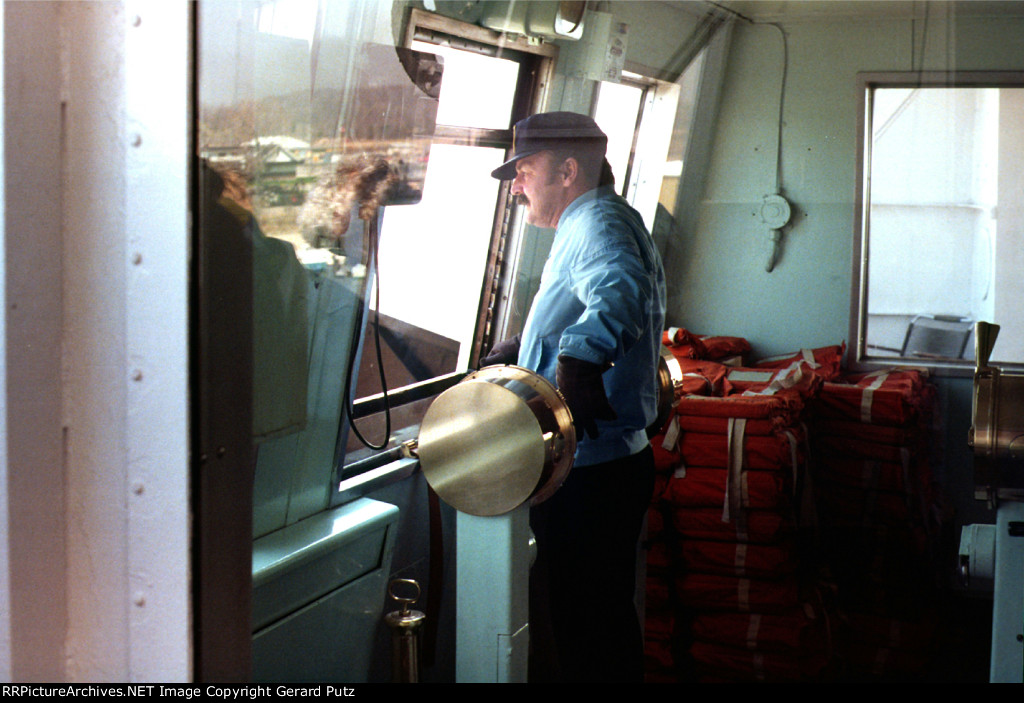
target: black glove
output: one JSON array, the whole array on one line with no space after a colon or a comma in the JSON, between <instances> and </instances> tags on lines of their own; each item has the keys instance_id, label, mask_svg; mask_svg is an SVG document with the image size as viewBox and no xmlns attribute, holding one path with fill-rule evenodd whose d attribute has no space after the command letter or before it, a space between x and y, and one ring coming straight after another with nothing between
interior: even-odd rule
<instances>
[{"instance_id":1,"label":"black glove","mask_svg":"<svg viewBox=\"0 0 1024 703\"><path fill-rule=\"evenodd\" d=\"M480 367L502 364L517 364L521 341L521 335L516 335L515 337L496 343L487 356L483 357L480 361Z\"/></svg>"},{"instance_id":2,"label":"black glove","mask_svg":"<svg viewBox=\"0 0 1024 703\"><path fill-rule=\"evenodd\" d=\"M602 380L602 374L608 367L588 362L564 355L559 355L556 371L556 381L558 388L566 400L572 415L577 434L581 435L583 431L593 439L598 436L597 420L614 420L618 416L608 402Z\"/></svg>"}]
</instances>

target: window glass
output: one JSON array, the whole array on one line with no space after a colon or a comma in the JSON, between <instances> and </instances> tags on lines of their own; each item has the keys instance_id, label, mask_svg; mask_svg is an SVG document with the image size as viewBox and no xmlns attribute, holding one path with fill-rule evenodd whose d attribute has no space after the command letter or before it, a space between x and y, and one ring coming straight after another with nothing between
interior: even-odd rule
<instances>
[{"instance_id":1,"label":"window glass","mask_svg":"<svg viewBox=\"0 0 1024 703\"><path fill-rule=\"evenodd\" d=\"M466 127L506 129L509 125L519 68L518 62L507 59L483 55L448 47L417 41L412 43L411 48L432 53L442 57L444 62L445 78L441 88L441 97L437 120L439 124Z\"/></svg>"},{"instance_id":2,"label":"window glass","mask_svg":"<svg viewBox=\"0 0 1024 703\"><path fill-rule=\"evenodd\" d=\"M1024 262L1024 209L1019 205L1024 161L1024 87L922 86L875 86L870 92L865 167L868 173L864 212L862 277L867 293L861 315L865 342L861 357L909 358L916 361L970 365L973 359L973 324L981 319L1003 327L991 358L995 362L1024 363L1024 328L1018 324L1024 292L1019 273Z\"/></svg>"},{"instance_id":3,"label":"window glass","mask_svg":"<svg viewBox=\"0 0 1024 703\"><path fill-rule=\"evenodd\" d=\"M379 290L382 357L388 389L394 389L468 367L476 330L500 184L488 174L504 160L504 148L477 146L469 130L453 130L444 143L433 143L422 201L412 207L385 207L380 240ZM479 129L508 128L520 69L517 62L423 42L414 42L416 50L436 51L445 64L438 111L438 126ZM364 338L357 398L382 392L375 337ZM371 297L371 307L376 307L376 294Z\"/></svg>"},{"instance_id":4,"label":"window glass","mask_svg":"<svg viewBox=\"0 0 1024 703\"><path fill-rule=\"evenodd\" d=\"M422 202L414 207L386 208L380 246L380 312L456 341L459 349L458 361L452 370L468 368L471 344L474 333L499 184L489 173L504 161L504 149L434 144Z\"/></svg>"},{"instance_id":5,"label":"window glass","mask_svg":"<svg viewBox=\"0 0 1024 703\"><path fill-rule=\"evenodd\" d=\"M674 209L698 86L698 77L704 60L702 51L675 82L667 82L624 72L622 83L601 81L595 111L594 118L609 137L607 156L616 178L616 189L641 213L649 229L659 237L659 227L668 221Z\"/></svg>"},{"instance_id":6,"label":"window glass","mask_svg":"<svg viewBox=\"0 0 1024 703\"><path fill-rule=\"evenodd\" d=\"M622 185L630 166L635 134L638 129L644 91L642 87L625 83L616 83L603 81L600 86L600 90L594 118L609 138L606 156L616 177L618 192L624 191Z\"/></svg>"},{"instance_id":7,"label":"window glass","mask_svg":"<svg viewBox=\"0 0 1024 703\"><path fill-rule=\"evenodd\" d=\"M256 445L253 536L258 537L327 508L339 450L339 433L344 434L345 402L359 375L354 359L360 344L365 294L372 289L372 235L383 202L387 211L411 207L422 198L434 130L442 68L434 55L397 48L391 43L392 17L387 4L369 0L322 2L316 0L227 1L198 4L198 137L200 161L200 241L230 241L238 250L234 265L221 276L237 280L233 290L251 291L252 348L229 349L213 363L228 364L253 355L253 440Z\"/></svg>"}]
</instances>

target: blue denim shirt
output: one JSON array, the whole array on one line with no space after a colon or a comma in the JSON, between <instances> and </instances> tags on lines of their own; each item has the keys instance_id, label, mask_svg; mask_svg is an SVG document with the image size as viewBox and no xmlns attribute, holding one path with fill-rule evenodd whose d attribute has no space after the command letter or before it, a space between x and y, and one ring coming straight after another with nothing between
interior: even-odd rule
<instances>
[{"instance_id":1,"label":"blue denim shirt","mask_svg":"<svg viewBox=\"0 0 1024 703\"><path fill-rule=\"evenodd\" d=\"M618 419L598 422L598 438L579 437L575 465L584 467L637 453L647 445L646 426L657 417L657 368L665 310L665 279L660 257L640 215L609 187L591 190L574 200L560 216L551 250L522 335L519 365L534 370L555 384L557 357L562 354L598 364L614 364L603 376L606 393Z\"/></svg>"}]
</instances>

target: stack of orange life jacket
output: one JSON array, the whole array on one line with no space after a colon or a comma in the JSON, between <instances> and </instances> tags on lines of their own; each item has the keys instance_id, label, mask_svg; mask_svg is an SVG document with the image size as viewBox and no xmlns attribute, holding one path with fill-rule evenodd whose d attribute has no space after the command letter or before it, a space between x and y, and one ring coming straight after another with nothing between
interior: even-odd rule
<instances>
[{"instance_id":1,"label":"stack of orange life jacket","mask_svg":"<svg viewBox=\"0 0 1024 703\"><path fill-rule=\"evenodd\" d=\"M802 502L807 462L807 436L802 424L808 403L822 388L821 364L802 358L768 368L726 367L709 360L688 358L697 349L727 349L732 356L749 344L737 338L700 338L697 345L689 334L670 336L670 348L684 372L707 379L680 392L671 417L653 442L659 469L655 501L649 520L648 585L648 673L651 680L667 680L671 674L699 680L803 680L816 678L829 662L828 627L812 581L804 577ZM661 638L670 631L669 643L651 637L652 630ZM671 661L675 671L666 670L665 661Z\"/></svg>"},{"instance_id":2,"label":"stack of orange life jacket","mask_svg":"<svg viewBox=\"0 0 1024 703\"><path fill-rule=\"evenodd\" d=\"M930 655L938 569L934 562L940 513L930 470L931 429L935 391L923 372L912 369L889 369L866 374L849 375L826 384L814 402L813 461L824 556L836 584L836 592L844 616L837 640L850 674L866 679L872 677L900 678L922 673Z\"/></svg>"}]
</instances>

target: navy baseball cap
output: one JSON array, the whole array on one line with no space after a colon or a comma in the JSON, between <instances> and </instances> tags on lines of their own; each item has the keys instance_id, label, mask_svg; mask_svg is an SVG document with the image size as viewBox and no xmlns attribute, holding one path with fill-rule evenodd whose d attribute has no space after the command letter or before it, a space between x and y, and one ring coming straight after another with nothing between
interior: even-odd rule
<instances>
[{"instance_id":1,"label":"navy baseball cap","mask_svg":"<svg viewBox=\"0 0 1024 703\"><path fill-rule=\"evenodd\" d=\"M602 155L606 149L608 138L593 119L585 115L571 112L550 112L533 115L518 122L513 128L513 140L512 157L491 173L492 177L501 180L510 180L516 177L515 163L521 159L546 150L552 150L571 145L587 144L600 147Z\"/></svg>"}]
</instances>

